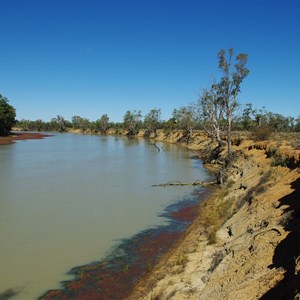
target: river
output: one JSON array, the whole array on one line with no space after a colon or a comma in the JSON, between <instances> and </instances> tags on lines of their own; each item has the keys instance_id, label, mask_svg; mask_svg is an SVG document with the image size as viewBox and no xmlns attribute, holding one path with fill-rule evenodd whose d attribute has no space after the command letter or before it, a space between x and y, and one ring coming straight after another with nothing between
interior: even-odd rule
<instances>
[{"instance_id":1,"label":"river","mask_svg":"<svg viewBox=\"0 0 300 300\"><path fill-rule=\"evenodd\" d=\"M135 138L66 134L57 134L42 140L17 141L17 143L0 147L0 296L15 295L8 299L18 300L36 299L50 289L57 289L61 287L60 282L73 279L68 273L72 268L100 260L104 257L125 238L129 238L142 230L165 224L169 221L161 215L167 206L180 201L189 195L194 188L188 187L152 187L153 184L165 183L174 180L185 182L208 179L210 175L201 165L201 161L191 158L193 153L183 147L157 142L155 147L154 142Z\"/></svg>"}]
</instances>

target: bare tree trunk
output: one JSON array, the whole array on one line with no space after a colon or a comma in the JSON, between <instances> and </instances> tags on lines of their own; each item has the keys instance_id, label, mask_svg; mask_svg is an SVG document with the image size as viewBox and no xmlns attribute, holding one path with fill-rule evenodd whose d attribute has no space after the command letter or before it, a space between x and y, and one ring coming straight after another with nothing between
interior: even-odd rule
<instances>
[{"instance_id":1,"label":"bare tree trunk","mask_svg":"<svg viewBox=\"0 0 300 300\"><path fill-rule=\"evenodd\" d=\"M227 118L227 139L228 153L228 157L231 158L232 154L232 148L231 131L231 116L230 109L228 109Z\"/></svg>"},{"instance_id":2,"label":"bare tree trunk","mask_svg":"<svg viewBox=\"0 0 300 300\"><path fill-rule=\"evenodd\" d=\"M220 129L218 126L215 130L216 134L216 138L219 146L222 146L223 144L223 142L220 135Z\"/></svg>"}]
</instances>

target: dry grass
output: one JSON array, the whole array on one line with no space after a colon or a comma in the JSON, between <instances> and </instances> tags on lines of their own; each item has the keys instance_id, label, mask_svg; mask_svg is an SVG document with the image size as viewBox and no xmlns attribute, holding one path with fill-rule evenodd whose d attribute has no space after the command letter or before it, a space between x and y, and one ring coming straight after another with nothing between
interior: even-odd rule
<instances>
[{"instance_id":1,"label":"dry grass","mask_svg":"<svg viewBox=\"0 0 300 300\"><path fill-rule=\"evenodd\" d=\"M223 189L217 193L215 197L208 202L203 203L203 206L201 212L201 220L203 227L204 225L206 235L208 239L209 244L213 244L216 243L216 233L219 228L225 223L232 214L234 205L234 198L228 197L229 189Z\"/></svg>"}]
</instances>

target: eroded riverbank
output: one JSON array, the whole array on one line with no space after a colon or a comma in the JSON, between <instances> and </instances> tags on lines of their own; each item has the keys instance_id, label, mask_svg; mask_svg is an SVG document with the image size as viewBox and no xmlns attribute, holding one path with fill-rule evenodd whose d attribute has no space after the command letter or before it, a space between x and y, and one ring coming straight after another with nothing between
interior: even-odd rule
<instances>
[{"instance_id":1,"label":"eroded riverbank","mask_svg":"<svg viewBox=\"0 0 300 300\"><path fill-rule=\"evenodd\" d=\"M141 280L133 280L132 285L120 285L120 293L116 292L116 277L131 280L130 271L135 272L136 267L131 268L127 258L116 267L116 273L108 272L107 265L99 265L101 270L98 278L92 264L87 271L76 269L81 280L66 285L65 295L63 291L52 291L54 299L76 299L71 287L92 291L95 299L101 299L101 291L96 284L106 283L108 299L117 295L117 299L162 299L296 299L300 284L299 277L300 265L299 232L300 226L299 217L300 213L299 202L299 170L300 152L292 139L283 139L279 137L269 141L254 141L249 136L244 139L239 138L234 146L235 158L231 166L223 173L224 181L222 189L218 189L206 201L202 202L194 220L185 230L175 243L173 235L169 235L170 238L155 238L158 243L154 244L150 231L142 239L148 241L155 248L167 241L174 243L169 244L171 250L159 255L160 259L147 264L147 256L137 255L144 266ZM213 148L208 138L203 133L195 133L189 147L200 151L199 157L209 155L208 147ZM155 140L177 143L182 143L183 133L179 132L168 135L159 132ZM215 170L222 169L226 152L222 152L212 159L210 167ZM146 244L146 248L142 247L144 254L153 257L154 250ZM136 249L137 241L131 242L125 241L130 250ZM94 277L100 279L90 286L86 281Z\"/></svg>"},{"instance_id":2,"label":"eroded riverbank","mask_svg":"<svg viewBox=\"0 0 300 300\"><path fill-rule=\"evenodd\" d=\"M300 178L299 166L300 158L300 150L294 147L295 140L279 139L260 142L248 139L240 141L234 148L237 154L232 163L223 174L225 183L220 191L202 203L199 215L181 240L168 254L164 256L154 269L151 274L139 282L128 299L202 299L298 299L300 282L300 186L299 182ZM220 163L226 153L219 153L217 158ZM193 147L203 148L197 142ZM182 263L176 263L184 256Z\"/></svg>"}]
</instances>

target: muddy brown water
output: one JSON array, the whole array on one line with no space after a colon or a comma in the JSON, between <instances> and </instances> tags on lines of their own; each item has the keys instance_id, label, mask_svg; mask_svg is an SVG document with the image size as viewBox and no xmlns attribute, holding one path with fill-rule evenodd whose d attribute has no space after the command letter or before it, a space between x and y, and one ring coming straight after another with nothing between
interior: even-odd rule
<instances>
[{"instance_id":1,"label":"muddy brown water","mask_svg":"<svg viewBox=\"0 0 300 300\"><path fill-rule=\"evenodd\" d=\"M19 141L13 144L0 146L0 296L8 295L12 299L36 299L50 290L58 290L63 287L62 282L74 280L74 270L80 266L100 264L124 249L124 244L136 248L132 238L155 235L155 228L169 228L162 233L171 241L176 233L175 227L170 227L170 216L177 216L173 209L186 201L188 207L195 204L195 190L191 187L152 187L152 184L163 183L174 180L185 182L209 179L210 175L202 166L200 161L192 158L194 153L188 151L183 147L168 144L157 143L155 148L152 141L109 136L105 137L67 134L57 134L42 140ZM122 262L122 271L129 270L130 264ZM196 193L203 193L202 189ZM183 224L186 220L182 217Z\"/></svg>"}]
</instances>

